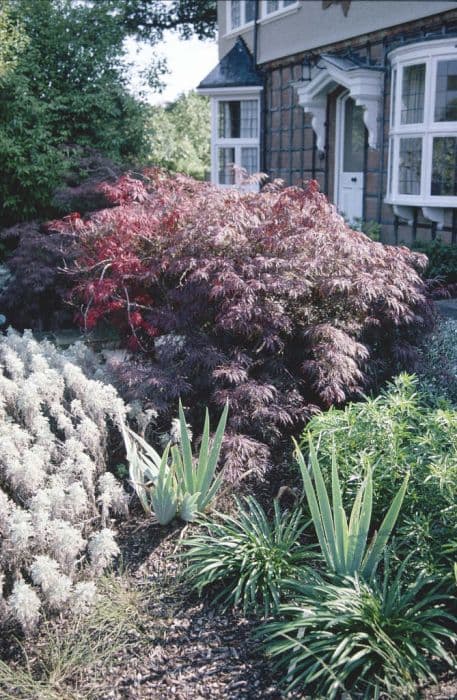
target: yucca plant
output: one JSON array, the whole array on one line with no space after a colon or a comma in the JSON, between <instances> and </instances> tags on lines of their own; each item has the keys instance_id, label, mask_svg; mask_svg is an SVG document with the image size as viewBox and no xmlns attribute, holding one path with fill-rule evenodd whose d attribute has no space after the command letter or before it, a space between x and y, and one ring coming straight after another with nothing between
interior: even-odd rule
<instances>
[{"instance_id":1,"label":"yucca plant","mask_svg":"<svg viewBox=\"0 0 457 700\"><path fill-rule=\"evenodd\" d=\"M276 661L276 669L280 671L289 690L303 688L310 697L330 700L346 692L352 697L371 699L381 697L398 698L416 698L418 682L436 680L430 666L431 659L440 660L455 669L457 660L445 647L455 645L457 636L453 630L457 621L446 609L456 604L456 599L439 591L434 580L423 575L405 587L402 583L403 565L392 584L388 583L388 566L382 585L369 584L356 578L347 578L338 584L323 583L312 586L297 581L291 603L279 607L281 619L264 625L260 632L269 653Z\"/></svg>"},{"instance_id":2,"label":"yucca plant","mask_svg":"<svg viewBox=\"0 0 457 700\"><path fill-rule=\"evenodd\" d=\"M373 485L371 467L367 466L367 476L356 495L348 522L343 506L341 489L336 462L335 453L332 459L332 506L329 498L312 439L309 436L309 455L310 469L314 478L314 485L302 453L295 441L296 455L300 468L309 508L322 553L330 570L341 576L352 576L357 573L366 580L372 579L398 516L408 484L408 476L406 476L378 530L368 545L373 501Z\"/></svg>"},{"instance_id":3,"label":"yucca plant","mask_svg":"<svg viewBox=\"0 0 457 700\"><path fill-rule=\"evenodd\" d=\"M200 594L207 588L214 588L213 603L220 604L223 608L240 606L244 612L262 612L266 616L278 609L284 585L288 585L286 579L294 579L301 576L312 578L313 574L307 565L311 553L310 548L300 544L300 537L306 527L300 510L281 512L278 501L274 500L274 516L270 522L264 510L254 497L248 497L241 501L236 498L237 510L235 515L216 513L214 519L202 521L204 531L184 539L182 543L186 550L181 556L188 564L185 575Z\"/></svg>"},{"instance_id":4,"label":"yucca plant","mask_svg":"<svg viewBox=\"0 0 457 700\"><path fill-rule=\"evenodd\" d=\"M210 439L210 421L207 409L198 459L193 459L191 442L187 430L185 415L180 400L179 410L180 444L166 447L162 456L142 438L127 426L123 425L123 434L129 466L130 480L145 511L154 515L159 524L166 525L176 516L187 522L193 521L198 515L205 512L214 499L222 483L222 474L215 474L221 448L228 412L228 405L223 409L212 443Z\"/></svg>"}]
</instances>

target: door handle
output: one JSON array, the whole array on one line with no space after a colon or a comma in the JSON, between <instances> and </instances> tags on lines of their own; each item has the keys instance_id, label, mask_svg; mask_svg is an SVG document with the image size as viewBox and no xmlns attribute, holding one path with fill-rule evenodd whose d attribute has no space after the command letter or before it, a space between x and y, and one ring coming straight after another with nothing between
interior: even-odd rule
<instances>
[{"instance_id":1,"label":"door handle","mask_svg":"<svg viewBox=\"0 0 457 700\"><path fill-rule=\"evenodd\" d=\"M357 178L356 177L352 177L351 180L351 182L357 182Z\"/></svg>"}]
</instances>

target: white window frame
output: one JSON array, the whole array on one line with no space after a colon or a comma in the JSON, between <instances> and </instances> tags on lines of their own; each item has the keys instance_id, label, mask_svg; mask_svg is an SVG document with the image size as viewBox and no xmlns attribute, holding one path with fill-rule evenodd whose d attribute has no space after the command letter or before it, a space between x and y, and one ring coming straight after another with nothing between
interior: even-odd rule
<instances>
[{"instance_id":1,"label":"white window frame","mask_svg":"<svg viewBox=\"0 0 457 700\"><path fill-rule=\"evenodd\" d=\"M235 166L241 167L241 148L246 147L257 148L258 162L260 167L260 160L261 102L260 98L261 88L255 89L248 87L234 90L229 88L226 89L220 88L217 95L212 94L211 99L211 131L212 135L211 142L211 182L221 187L240 187L241 183L239 179L239 175L235 172L235 184L219 184L218 152L219 148L235 148ZM227 138L219 136L219 103L227 101L242 101L245 100L257 100L258 106L258 128L257 137L253 138ZM258 189L258 186L243 185L243 188L254 189Z\"/></svg>"},{"instance_id":2,"label":"white window frame","mask_svg":"<svg viewBox=\"0 0 457 700\"><path fill-rule=\"evenodd\" d=\"M279 0L279 5L278 10L271 12L267 12L267 0L259 0L258 21L259 24L266 24L279 18L297 12L303 4L303 0L297 0L292 4L288 6L283 4L285 0ZM236 35L245 30L252 28L255 22L255 20L245 21L246 15L246 0L241 0L241 21L239 26L232 28L231 19L232 0L226 0L226 32L224 36L231 36Z\"/></svg>"},{"instance_id":3,"label":"white window frame","mask_svg":"<svg viewBox=\"0 0 457 700\"><path fill-rule=\"evenodd\" d=\"M391 94L391 106L390 117L387 196L384 200L389 204L409 207L442 208L457 208L457 196L431 195L432 178L433 138L438 137L457 137L457 121L434 122L436 91L436 77L438 61L457 60L457 43L455 38L447 39L424 42L402 47L391 52L390 59L392 68L391 75L391 84L394 84L394 72L396 76L395 94ZM402 86L405 67L419 64L425 64L424 107L423 122L416 124L400 124ZM400 139L407 137L422 137L422 149L420 191L418 195L398 193Z\"/></svg>"},{"instance_id":4,"label":"white window frame","mask_svg":"<svg viewBox=\"0 0 457 700\"><path fill-rule=\"evenodd\" d=\"M284 0L279 0L279 5L278 10L267 12L267 0L260 0L259 17L260 23L264 24L273 21L279 17L282 17L296 12L300 7L303 3L303 0L297 0L292 4L288 5L284 5Z\"/></svg>"},{"instance_id":5,"label":"white window frame","mask_svg":"<svg viewBox=\"0 0 457 700\"><path fill-rule=\"evenodd\" d=\"M231 20L232 0L227 0L226 5L227 5L226 12L226 25L227 29L226 36L233 35L238 33L242 30L252 27L254 24L254 20L246 21L246 0L241 0L241 19L240 24L236 27L232 27Z\"/></svg>"}]
</instances>

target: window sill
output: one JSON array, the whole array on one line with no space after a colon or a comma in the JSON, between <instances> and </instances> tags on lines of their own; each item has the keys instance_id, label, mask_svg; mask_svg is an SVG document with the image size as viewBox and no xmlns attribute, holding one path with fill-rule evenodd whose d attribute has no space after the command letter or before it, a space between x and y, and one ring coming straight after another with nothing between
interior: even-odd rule
<instances>
[{"instance_id":1,"label":"window sill","mask_svg":"<svg viewBox=\"0 0 457 700\"><path fill-rule=\"evenodd\" d=\"M457 196L453 197L423 197L419 195L405 195L403 196L399 195L394 197L390 196L384 198L384 202L393 206L422 207L433 209L444 209L457 208Z\"/></svg>"},{"instance_id":2,"label":"window sill","mask_svg":"<svg viewBox=\"0 0 457 700\"><path fill-rule=\"evenodd\" d=\"M296 4L289 7L283 8L262 17L261 16L256 22L261 25L267 24L283 17L294 14L300 10L301 6L298 1ZM253 20L245 24L239 26L225 33L222 38L229 39L249 30L253 29L255 23Z\"/></svg>"},{"instance_id":3,"label":"window sill","mask_svg":"<svg viewBox=\"0 0 457 700\"><path fill-rule=\"evenodd\" d=\"M299 11L301 6L297 1L297 4L284 8L278 10L274 12L268 14L258 20L258 23L262 25L267 24L276 20L295 13Z\"/></svg>"},{"instance_id":4,"label":"window sill","mask_svg":"<svg viewBox=\"0 0 457 700\"><path fill-rule=\"evenodd\" d=\"M249 22L239 26L227 32L223 35L222 34L222 38L226 38L229 39L233 37L238 36L239 34L249 30L253 29L254 25L254 21L253 20Z\"/></svg>"}]
</instances>

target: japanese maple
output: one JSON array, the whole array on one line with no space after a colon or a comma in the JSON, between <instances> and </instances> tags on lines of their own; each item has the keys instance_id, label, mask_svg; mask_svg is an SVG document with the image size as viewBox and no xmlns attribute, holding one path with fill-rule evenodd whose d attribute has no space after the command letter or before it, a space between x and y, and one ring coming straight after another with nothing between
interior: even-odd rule
<instances>
[{"instance_id":1,"label":"japanese maple","mask_svg":"<svg viewBox=\"0 0 457 700\"><path fill-rule=\"evenodd\" d=\"M228 440L251 464L263 469L269 461L264 445L273 446L281 436L297 430L316 411L358 396L413 359L415 338L431 324L433 313L417 270L425 265L426 257L403 247L386 246L350 229L312 180L305 188L271 184L258 193L223 189L182 176L171 177L158 170L149 170L141 180L126 175L101 189L113 206L82 219L76 215L51 223L48 230L77 238L81 253L69 271L74 284L71 297L80 325L89 330L103 320L116 325L132 355L116 369L118 381L128 398L141 398L165 417L174 413L180 395L195 413L207 404L220 409L228 399L230 406Z\"/></svg>"}]
</instances>

